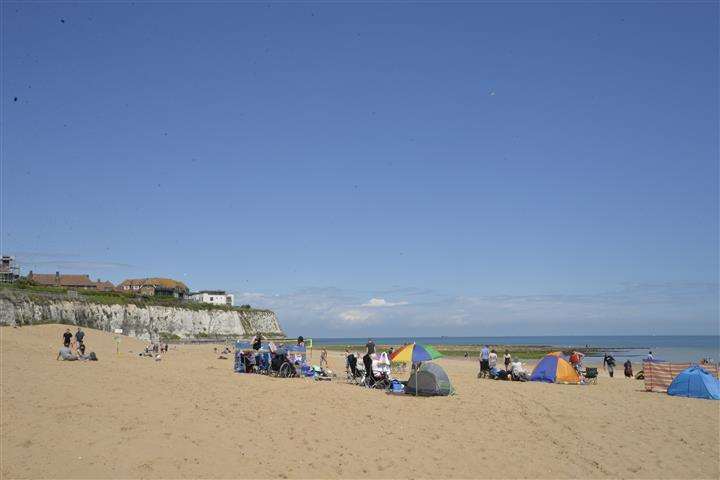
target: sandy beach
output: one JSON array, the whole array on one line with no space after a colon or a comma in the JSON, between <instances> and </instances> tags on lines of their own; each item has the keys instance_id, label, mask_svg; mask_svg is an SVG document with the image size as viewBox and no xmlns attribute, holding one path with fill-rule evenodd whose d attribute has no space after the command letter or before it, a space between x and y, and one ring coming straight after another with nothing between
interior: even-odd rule
<instances>
[{"instance_id":1,"label":"sandy beach","mask_svg":"<svg viewBox=\"0 0 720 480\"><path fill-rule=\"evenodd\" d=\"M458 394L443 398L398 397L346 384L341 354L331 353L330 366L341 374L332 382L233 374L231 360L217 360L212 345L172 347L160 362L136 355L146 344L133 338L122 337L119 356L112 334L87 329L86 345L99 356L99 362L64 362L55 360L64 325L0 329L2 359L1 478L535 478L719 478L720 402L680 398L643 391L643 382L602 376L596 386L573 386L477 380L475 360L441 359Z\"/></svg>"}]
</instances>

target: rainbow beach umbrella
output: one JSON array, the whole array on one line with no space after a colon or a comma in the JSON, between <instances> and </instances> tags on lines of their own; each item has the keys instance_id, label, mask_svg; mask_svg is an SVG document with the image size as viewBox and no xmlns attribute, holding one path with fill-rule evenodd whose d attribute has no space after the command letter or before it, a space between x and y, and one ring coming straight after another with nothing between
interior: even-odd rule
<instances>
[{"instance_id":1,"label":"rainbow beach umbrella","mask_svg":"<svg viewBox=\"0 0 720 480\"><path fill-rule=\"evenodd\" d=\"M390 360L397 363L414 363L427 361L442 357L443 355L430 345L416 344L413 343L400 348L392 353Z\"/></svg>"},{"instance_id":2,"label":"rainbow beach umbrella","mask_svg":"<svg viewBox=\"0 0 720 480\"><path fill-rule=\"evenodd\" d=\"M411 363L414 365L418 363L428 361L444 356L433 347L428 345L418 344L413 343L405 346L393 352L389 359L393 362L400 363ZM417 395L417 388L418 376L416 373L415 378L415 395Z\"/></svg>"}]
</instances>

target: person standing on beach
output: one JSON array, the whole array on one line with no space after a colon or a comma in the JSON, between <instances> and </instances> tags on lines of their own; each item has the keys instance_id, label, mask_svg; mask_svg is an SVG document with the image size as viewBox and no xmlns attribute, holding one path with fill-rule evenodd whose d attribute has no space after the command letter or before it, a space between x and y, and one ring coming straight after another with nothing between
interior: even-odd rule
<instances>
[{"instance_id":1,"label":"person standing on beach","mask_svg":"<svg viewBox=\"0 0 720 480\"><path fill-rule=\"evenodd\" d=\"M328 353L325 347L321 350L320 361L320 366L322 369L323 365L326 369L328 365L327 356Z\"/></svg>"},{"instance_id":2,"label":"person standing on beach","mask_svg":"<svg viewBox=\"0 0 720 480\"><path fill-rule=\"evenodd\" d=\"M85 335L84 331L82 331L79 325L75 334L75 337L77 344L78 342L78 346L83 344L84 335Z\"/></svg>"},{"instance_id":3,"label":"person standing on beach","mask_svg":"<svg viewBox=\"0 0 720 480\"><path fill-rule=\"evenodd\" d=\"M65 347L69 347L71 343L71 340L73 336L69 328L64 332L63 337L63 344Z\"/></svg>"},{"instance_id":4,"label":"person standing on beach","mask_svg":"<svg viewBox=\"0 0 720 480\"><path fill-rule=\"evenodd\" d=\"M252 342L252 346L253 350L257 351L260 350L262 342L262 336L259 332L253 337Z\"/></svg>"},{"instance_id":5,"label":"person standing on beach","mask_svg":"<svg viewBox=\"0 0 720 480\"><path fill-rule=\"evenodd\" d=\"M489 356L490 352L488 346L484 345L480 353L480 371L478 375L478 378L486 377L489 370Z\"/></svg>"},{"instance_id":6,"label":"person standing on beach","mask_svg":"<svg viewBox=\"0 0 720 480\"><path fill-rule=\"evenodd\" d=\"M506 348L504 355L504 366L506 371L509 371L512 360L511 356L508 350Z\"/></svg>"},{"instance_id":7,"label":"person standing on beach","mask_svg":"<svg viewBox=\"0 0 720 480\"><path fill-rule=\"evenodd\" d=\"M632 364L630 360L628 358L624 364L624 374L626 378L631 378L633 377Z\"/></svg>"},{"instance_id":8,"label":"person standing on beach","mask_svg":"<svg viewBox=\"0 0 720 480\"><path fill-rule=\"evenodd\" d=\"M375 352L375 343L372 338L369 338L366 347L366 352L363 358L363 363L365 368L366 374L372 378L373 371L372 368L372 356Z\"/></svg>"},{"instance_id":9,"label":"person standing on beach","mask_svg":"<svg viewBox=\"0 0 720 480\"><path fill-rule=\"evenodd\" d=\"M604 362L607 366L607 370L610 377L613 378L614 374L615 358L611 355L606 354L605 359L604 357Z\"/></svg>"},{"instance_id":10,"label":"person standing on beach","mask_svg":"<svg viewBox=\"0 0 720 480\"><path fill-rule=\"evenodd\" d=\"M374 340L371 338L369 338L367 343L366 346L366 353L370 355L374 353L375 353L375 350L376 346Z\"/></svg>"},{"instance_id":11,"label":"person standing on beach","mask_svg":"<svg viewBox=\"0 0 720 480\"><path fill-rule=\"evenodd\" d=\"M349 372L350 370L350 360L351 350L349 345L347 345L345 351L345 362L346 372Z\"/></svg>"},{"instance_id":12,"label":"person standing on beach","mask_svg":"<svg viewBox=\"0 0 720 480\"><path fill-rule=\"evenodd\" d=\"M489 354L488 359L488 364L489 370L494 376L497 372L497 363L498 357L497 353L495 349L492 349Z\"/></svg>"}]
</instances>

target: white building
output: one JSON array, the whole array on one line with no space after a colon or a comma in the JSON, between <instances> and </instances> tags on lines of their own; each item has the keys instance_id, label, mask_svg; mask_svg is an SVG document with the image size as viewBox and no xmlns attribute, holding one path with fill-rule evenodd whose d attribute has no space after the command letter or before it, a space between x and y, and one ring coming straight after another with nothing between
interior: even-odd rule
<instances>
[{"instance_id":1,"label":"white building","mask_svg":"<svg viewBox=\"0 0 720 480\"><path fill-rule=\"evenodd\" d=\"M224 291L213 290L215 291L201 291L190 294L190 299L193 301L218 305L223 305L232 306L234 303L234 294L228 294Z\"/></svg>"}]
</instances>

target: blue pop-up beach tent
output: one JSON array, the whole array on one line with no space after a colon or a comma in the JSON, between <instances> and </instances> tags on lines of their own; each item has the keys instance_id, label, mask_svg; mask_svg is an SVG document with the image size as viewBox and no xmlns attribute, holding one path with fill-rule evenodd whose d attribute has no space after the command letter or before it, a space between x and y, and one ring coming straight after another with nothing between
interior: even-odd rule
<instances>
[{"instance_id":1,"label":"blue pop-up beach tent","mask_svg":"<svg viewBox=\"0 0 720 480\"><path fill-rule=\"evenodd\" d=\"M667 389L668 395L720 400L720 381L706 370L698 366L691 366L678 374Z\"/></svg>"}]
</instances>

